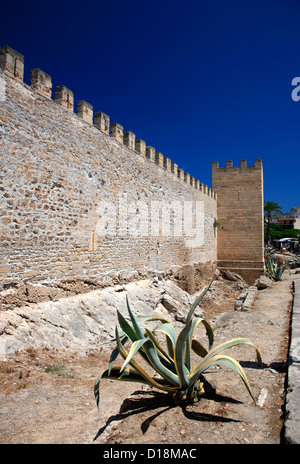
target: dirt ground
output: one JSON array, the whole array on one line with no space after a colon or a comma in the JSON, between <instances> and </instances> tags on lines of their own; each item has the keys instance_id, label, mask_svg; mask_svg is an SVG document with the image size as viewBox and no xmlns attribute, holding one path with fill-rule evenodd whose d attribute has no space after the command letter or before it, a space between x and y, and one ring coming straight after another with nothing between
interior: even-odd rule
<instances>
[{"instance_id":1,"label":"dirt ground","mask_svg":"<svg viewBox=\"0 0 300 464\"><path fill-rule=\"evenodd\" d=\"M245 370L255 398L260 400L258 405L253 402L239 376L226 368L211 368L204 376L212 386L212 391L198 403L184 408L173 404L167 395L142 385L105 380L100 385L100 412L96 406L93 391L94 382L98 375L107 368L110 351L109 345L87 353L28 349L6 359L0 363L0 443L7 444L281 444L284 421L285 388L294 271L284 273L282 281L273 283L273 287L258 291L253 308L249 311L235 311L233 294L229 295L223 306L206 299L202 305L205 316L214 329L216 344L238 336L248 337L256 343L262 355L263 366L260 370L256 364L255 350L249 346L241 346L230 349L226 353L239 361ZM205 333L199 329L199 339L205 342Z\"/></svg>"}]
</instances>

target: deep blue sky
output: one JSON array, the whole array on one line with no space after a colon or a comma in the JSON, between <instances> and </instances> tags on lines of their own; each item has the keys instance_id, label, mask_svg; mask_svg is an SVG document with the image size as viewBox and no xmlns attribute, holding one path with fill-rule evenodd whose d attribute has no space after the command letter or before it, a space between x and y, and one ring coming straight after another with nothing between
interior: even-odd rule
<instances>
[{"instance_id":1,"label":"deep blue sky","mask_svg":"<svg viewBox=\"0 0 300 464\"><path fill-rule=\"evenodd\" d=\"M52 76L53 87L64 84L74 92L75 101L85 100L93 105L95 112L102 111L110 116L112 122L119 122L126 131L130 130L192 175L211 187L211 161L218 161L222 168L228 159L238 166L241 159L247 159L248 165L253 165L255 157L263 159L265 200L275 201L286 211L300 204L299 182L300 176L300 103L292 100L292 78L300 76L300 0L217 0L197 1L117 0L72 2L68 1L1 1L0 45L9 45L25 56L25 82L30 84L29 71L38 67Z\"/></svg>"}]
</instances>

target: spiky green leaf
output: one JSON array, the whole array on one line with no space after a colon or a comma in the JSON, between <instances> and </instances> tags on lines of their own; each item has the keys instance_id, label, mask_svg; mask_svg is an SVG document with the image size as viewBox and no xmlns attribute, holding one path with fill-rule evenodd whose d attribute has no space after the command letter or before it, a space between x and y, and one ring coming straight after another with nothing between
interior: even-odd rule
<instances>
[{"instance_id":1,"label":"spiky green leaf","mask_svg":"<svg viewBox=\"0 0 300 464\"><path fill-rule=\"evenodd\" d=\"M140 338L137 334L135 330L133 328L127 321L119 311L117 309L117 315L120 326L123 331L132 342L133 342L139 339Z\"/></svg>"},{"instance_id":2,"label":"spiky green leaf","mask_svg":"<svg viewBox=\"0 0 300 464\"><path fill-rule=\"evenodd\" d=\"M168 350L170 357L174 359L174 352L176 341L176 335L174 327L169 323L167 323L161 325L153 330L155 333L155 331L159 331L165 334L166 336Z\"/></svg>"},{"instance_id":3,"label":"spiky green leaf","mask_svg":"<svg viewBox=\"0 0 300 464\"><path fill-rule=\"evenodd\" d=\"M164 376L162 380L158 379L155 379L148 374L133 358L129 363L135 370L138 373L147 381L149 385L160 389L166 391L176 391L177 389L177 385L172 383L168 383L168 378L167 380ZM118 345L119 351L125 361L127 359L128 353L125 348L121 345L118 334L118 331L116 327L116 337ZM147 343L149 343L149 340L147 340ZM176 383L178 384L178 380ZM146 346L146 341L145 344Z\"/></svg>"},{"instance_id":4,"label":"spiky green leaf","mask_svg":"<svg viewBox=\"0 0 300 464\"><path fill-rule=\"evenodd\" d=\"M198 370L196 375L192 375L190 379L192 384L196 381L200 374L212 366L217 365L230 368L239 374L247 389L253 400L255 401L248 380L244 371L240 364L233 358L225 355L216 355L205 361L205 357L201 365L201 366Z\"/></svg>"},{"instance_id":5,"label":"spiky green leaf","mask_svg":"<svg viewBox=\"0 0 300 464\"><path fill-rule=\"evenodd\" d=\"M132 312L130 306L127 294L126 297L126 302L129 315L138 339L142 339L145 338L140 326Z\"/></svg>"},{"instance_id":6,"label":"spiky green leaf","mask_svg":"<svg viewBox=\"0 0 300 464\"><path fill-rule=\"evenodd\" d=\"M203 358L208 354L208 352L198 340L194 339L192 339L192 348L195 353L199 356Z\"/></svg>"},{"instance_id":7,"label":"spiky green leaf","mask_svg":"<svg viewBox=\"0 0 300 464\"><path fill-rule=\"evenodd\" d=\"M188 370L191 370L191 350L192 340L195 330L200 323L204 325L209 342L209 350L210 350L213 344L214 336L213 331L210 325L205 319L199 317L195 317L191 322L191 329L189 335L188 342L186 343L185 360L186 365Z\"/></svg>"},{"instance_id":8,"label":"spiky green leaf","mask_svg":"<svg viewBox=\"0 0 300 464\"><path fill-rule=\"evenodd\" d=\"M191 381L193 384L195 380L202 371L204 365L209 362L211 358L216 356L222 351L231 347L243 344L248 344L254 347L256 351L257 357L257 363L261 368L262 363L261 356L255 344L250 340L246 338L235 338L221 344L209 352L206 356L201 362L194 366L191 372Z\"/></svg>"},{"instance_id":9,"label":"spiky green leaf","mask_svg":"<svg viewBox=\"0 0 300 464\"><path fill-rule=\"evenodd\" d=\"M194 313L194 312L202 299L203 299L206 293L207 293L211 286L214 280L214 278L213 278L210 283L199 296L200 297L197 297L195 301L192 305L189 312L187 317L186 324L188 324L192 318Z\"/></svg>"},{"instance_id":10,"label":"spiky green leaf","mask_svg":"<svg viewBox=\"0 0 300 464\"><path fill-rule=\"evenodd\" d=\"M130 350L126 359L122 366L121 371L122 372L134 356L140 349L142 346L147 340L146 338L143 339L134 341L131 346Z\"/></svg>"},{"instance_id":11,"label":"spiky green leaf","mask_svg":"<svg viewBox=\"0 0 300 464\"><path fill-rule=\"evenodd\" d=\"M184 362L186 357L184 355L186 342L188 339L191 328L191 322L185 326L183 330L179 334L176 342L175 349L175 365L177 373L179 378L180 384L180 389L187 389L189 385L188 371L186 366Z\"/></svg>"}]
</instances>

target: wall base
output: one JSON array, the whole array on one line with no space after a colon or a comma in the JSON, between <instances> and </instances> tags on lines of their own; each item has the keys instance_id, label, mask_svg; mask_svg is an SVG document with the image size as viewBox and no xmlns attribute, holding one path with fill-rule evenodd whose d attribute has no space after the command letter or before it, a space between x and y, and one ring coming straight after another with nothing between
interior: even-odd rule
<instances>
[{"instance_id":1,"label":"wall base","mask_svg":"<svg viewBox=\"0 0 300 464\"><path fill-rule=\"evenodd\" d=\"M227 270L240 275L246 282L247 284L252 285L254 284L255 280L259 278L264 272L264 263L256 261L250 262L252 261L222 261L220 259L217 263L219 270Z\"/></svg>"}]
</instances>

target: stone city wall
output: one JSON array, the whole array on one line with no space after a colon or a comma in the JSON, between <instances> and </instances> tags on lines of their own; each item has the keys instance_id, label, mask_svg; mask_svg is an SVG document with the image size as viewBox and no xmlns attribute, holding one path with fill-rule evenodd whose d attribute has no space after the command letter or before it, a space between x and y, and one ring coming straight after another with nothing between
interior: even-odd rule
<instances>
[{"instance_id":1,"label":"stone city wall","mask_svg":"<svg viewBox=\"0 0 300 464\"><path fill-rule=\"evenodd\" d=\"M165 271L173 267L216 260L216 231L213 225L217 215L216 195L211 189L180 169L177 165L140 139L131 131L124 132L121 124L111 123L108 116L101 112L94 113L93 105L81 100L77 102L77 113L74 113L74 93L62 85L53 90L50 76L38 69L31 70L31 87L23 82L24 57L7 46L0 49L0 80L2 91L0 106L1 171L0 186L1 195L0 226L0 279L2 287L7 288L23 281L40 282L56 282L68 279L101 278L108 274L127 275L133 272ZM179 217L187 211L195 222L183 222ZM158 212L164 208L163 219L159 219ZM195 229L203 230L203 238Z\"/></svg>"}]
</instances>

